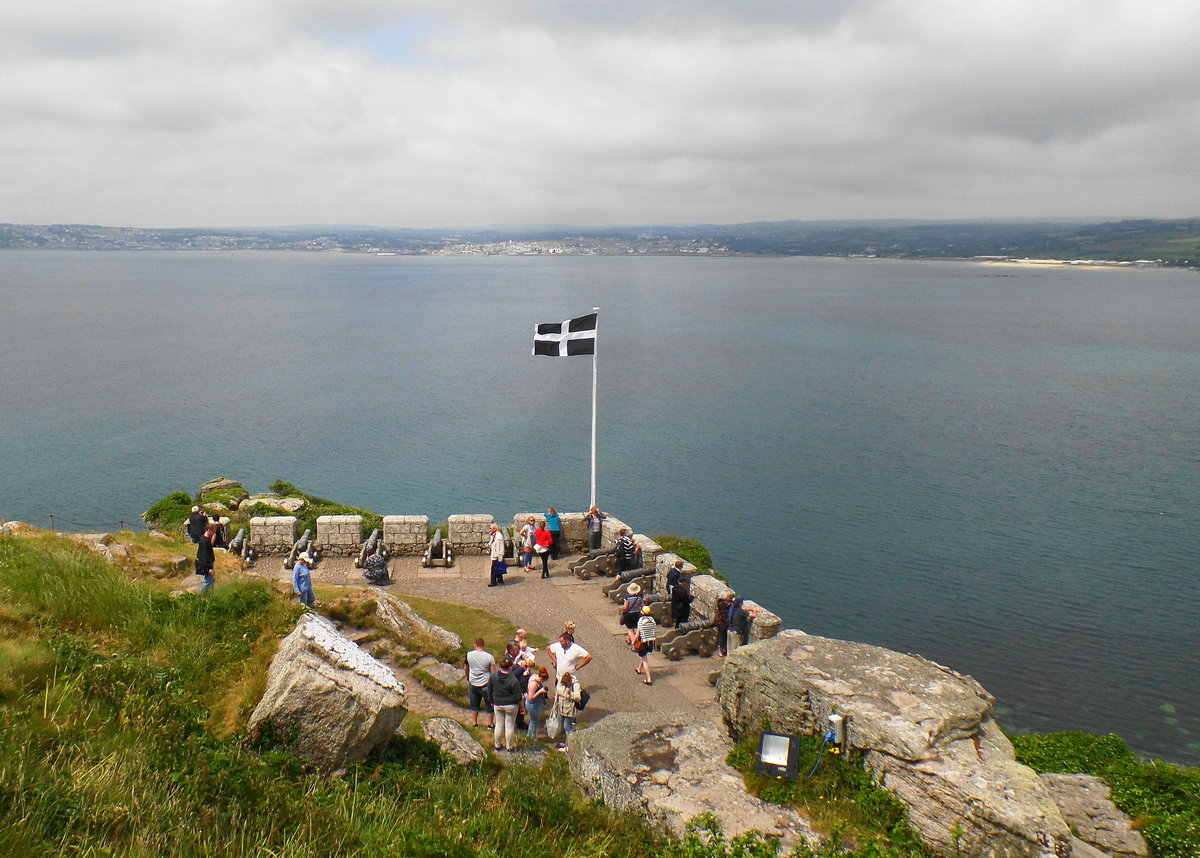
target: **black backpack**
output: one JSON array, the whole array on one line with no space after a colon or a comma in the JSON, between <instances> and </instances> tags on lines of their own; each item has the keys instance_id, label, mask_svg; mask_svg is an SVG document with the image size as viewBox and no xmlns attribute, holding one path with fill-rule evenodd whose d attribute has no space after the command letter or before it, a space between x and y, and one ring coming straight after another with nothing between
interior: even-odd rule
<instances>
[{"instance_id":1,"label":"black backpack","mask_svg":"<svg viewBox=\"0 0 1200 858\"><path fill-rule=\"evenodd\" d=\"M581 689L580 694L580 700L577 706L577 711L582 711L586 708L591 696L586 689Z\"/></svg>"}]
</instances>

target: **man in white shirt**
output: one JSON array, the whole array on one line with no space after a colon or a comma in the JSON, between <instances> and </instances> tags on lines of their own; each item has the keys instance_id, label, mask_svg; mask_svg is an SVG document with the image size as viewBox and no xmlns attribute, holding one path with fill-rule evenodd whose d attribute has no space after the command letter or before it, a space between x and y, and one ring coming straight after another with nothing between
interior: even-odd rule
<instances>
[{"instance_id":1,"label":"man in white shirt","mask_svg":"<svg viewBox=\"0 0 1200 858\"><path fill-rule=\"evenodd\" d=\"M591 661L593 657L588 651L573 641L570 635L564 632L556 642L550 645L547 649L548 654L557 672L557 679L561 680L563 674L569 672L576 675L580 669Z\"/></svg>"}]
</instances>

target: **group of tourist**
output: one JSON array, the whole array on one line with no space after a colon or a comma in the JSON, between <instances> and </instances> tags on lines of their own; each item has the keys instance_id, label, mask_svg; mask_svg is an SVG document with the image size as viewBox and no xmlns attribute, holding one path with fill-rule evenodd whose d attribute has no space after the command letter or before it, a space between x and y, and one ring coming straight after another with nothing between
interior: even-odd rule
<instances>
[{"instance_id":1,"label":"group of tourist","mask_svg":"<svg viewBox=\"0 0 1200 858\"><path fill-rule=\"evenodd\" d=\"M533 564L535 557L540 559L542 579L550 578L549 561L559 559L563 549L561 517L552 505L541 519L529 515L518 533L522 570L527 573L535 571ZM508 571L506 537L500 527L494 523L489 526L488 550L491 563L491 572L488 587L501 586Z\"/></svg>"},{"instance_id":2,"label":"group of tourist","mask_svg":"<svg viewBox=\"0 0 1200 858\"><path fill-rule=\"evenodd\" d=\"M578 679L578 672L592 661L592 655L574 640L575 624L567 623L559 638L546 649L552 668L536 665L537 648L529 646L525 629L518 629L498 663L487 650L485 641L478 637L465 659L464 670L469 690L469 704L474 726L479 727L479 713L486 712L495 750L516 751L517 731L523 724L528 740L536 741L542 728L560 752L566 752L570 735L574 732L579 711L585 707L588 697Z\"/></svg>"}]
</instances>

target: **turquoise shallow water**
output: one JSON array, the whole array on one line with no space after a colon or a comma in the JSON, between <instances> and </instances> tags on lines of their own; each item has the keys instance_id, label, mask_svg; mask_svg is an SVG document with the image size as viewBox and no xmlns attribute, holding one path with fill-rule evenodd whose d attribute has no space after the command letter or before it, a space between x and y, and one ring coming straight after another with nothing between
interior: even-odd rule
<instances>
[{"instance_id":1,"label":"turquoise shallow water","mask_svg":"<svg viewBox=\"0 0 1200 858\"><path fill-rule=\"evenodd\" d=\"M282 476L315 493L386 513L487 512L503 518L529 508L581 509L587 504L590 361L530 357L532 326L600 308L600 504L647 532L678 532L701 537L738 588L807 631L917 652L976 677L999 698L1001 719L1011 728L1119 731L1140 750L1186 762L1200 761L1200 718L1197 478L1200 474L1200 276L1180 271L1027 270L967 264L814 259L532 258L430 259L317 254L6 253L0 263L0 516L76 529L113 528L167 493L218 475L234 476L255 490Z\"/></svg>"}]
</instances>

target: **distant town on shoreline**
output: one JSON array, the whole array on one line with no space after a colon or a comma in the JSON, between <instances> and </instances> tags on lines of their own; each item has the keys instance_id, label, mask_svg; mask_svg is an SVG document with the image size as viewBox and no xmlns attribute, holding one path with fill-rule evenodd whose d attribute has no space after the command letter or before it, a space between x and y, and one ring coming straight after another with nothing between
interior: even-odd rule
<instances>
[{"instance_id":1,"label":"distant town on shoreline","mask_svg":"<svg viewBox=\"0 0 1200 858\"><path fill-rule=\"evenodd\" d=\"M382 255L547 255L814 256L935 259L1052 259L1072 262L1157 264L1187 267L1200 267L1200 220L1145 219L1096 222L1077 220L1013 220L941 222L906 220L870 221L784 221L721 225L651 225L597 228L566 226L503 227L455 230L428 230L338 226L303 226L268 228L148 228L83 225L32 225L0 224L0 249L115 250L190 250L213 251L268 250L363 253Z\"/></svg>"}]
</instances>

